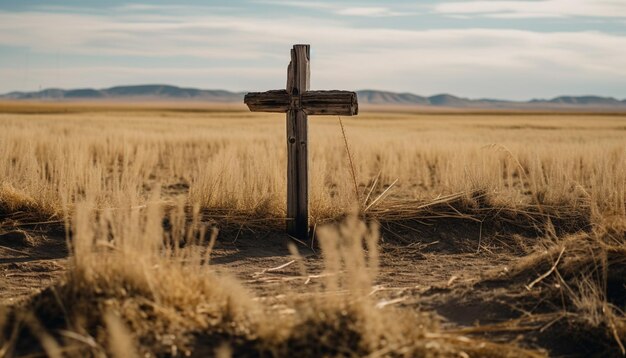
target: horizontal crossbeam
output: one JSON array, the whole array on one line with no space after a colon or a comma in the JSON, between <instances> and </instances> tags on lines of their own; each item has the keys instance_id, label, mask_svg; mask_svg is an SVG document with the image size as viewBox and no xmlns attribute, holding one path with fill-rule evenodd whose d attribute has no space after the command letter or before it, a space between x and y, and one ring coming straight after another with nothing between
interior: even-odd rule
<instances>
[{"instance_id":1,"label":"horizontal crossbeam","mask_svg":"<svg viewBox=\"0 0 626 358\"><path fill-rule=\"evenodd\" d=\"M358 114L357 96L355 92L338 90L320 91L307 91L300 95L291 95L285 90L273 90L264 92L252 92L245 95L244 102L251 111L284 113L291 109L301 110L310 115L344 115L349 116Z\"/></svg>"}]
</instances>

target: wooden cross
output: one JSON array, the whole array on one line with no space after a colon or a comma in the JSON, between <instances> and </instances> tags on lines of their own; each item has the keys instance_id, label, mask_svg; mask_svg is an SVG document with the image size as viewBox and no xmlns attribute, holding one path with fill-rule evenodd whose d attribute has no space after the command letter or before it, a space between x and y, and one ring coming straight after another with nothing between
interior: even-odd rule
<instances>
[{"instance_id":1,"label":"wooden cross","mask_svg":"<svg viewBox=\"0 0 626 358\"><path fill-rule=\"evenodd\" d=\"M308 220L308 165L307 144L308 140L307 123L307 115L344 115L349 116L358 114L357 96L355 92L334 90L326 91L309 91L310 63L310 45L301 45L294 45L291 51L291 61L288 67L286 90L272 90L264 92L253 92L245 95L244 102L251 111L286 113L287 125L287 151L288 155L287 174L287 234L301 240L307 240L309 227Z\"/></svg>"}]
</instances>

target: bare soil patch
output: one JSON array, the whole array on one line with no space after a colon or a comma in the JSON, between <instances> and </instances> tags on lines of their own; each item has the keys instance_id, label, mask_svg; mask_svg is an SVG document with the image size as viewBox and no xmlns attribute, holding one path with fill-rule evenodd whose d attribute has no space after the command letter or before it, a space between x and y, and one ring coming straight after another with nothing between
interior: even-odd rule
<instances>
[{"instance_id":1,"label":"bare soil patch","mask_svg":"<svg viewBox=\"0 0 626 358\"><path fill-rule=\"evenodd\" d=\"M617 354L616 347L597 343L608 341L606 337L585 335L587 331L568 325L567 312L557 305L543 300L539 292L528 292L525 286L542 274L542 268L516 280L493 280L494 273L506 272L530 252L530 248L541 240L541 233L526 228L500 222L477 223L473 221L446 218L407 223L383 223L379 274L371 294L381 307L390 305L419 312L435 311L442 318L447 328L496 342L517 342L523 347L546 350L556 356L607 354ZM235 276L254 292L256 298L279 310L289 298L309 296L323 280L324 266L318 247L295 243L280 231L262 231L240 227L224 228L219 236L211 255L211 263L218 271ZM61 227L23 226L5 219L0 234L0 288L0 305L16 305L61 279L67 267L67 249ZM294 256L289 244L297 248L298 255Z\"/></svg>"}]
</instances>

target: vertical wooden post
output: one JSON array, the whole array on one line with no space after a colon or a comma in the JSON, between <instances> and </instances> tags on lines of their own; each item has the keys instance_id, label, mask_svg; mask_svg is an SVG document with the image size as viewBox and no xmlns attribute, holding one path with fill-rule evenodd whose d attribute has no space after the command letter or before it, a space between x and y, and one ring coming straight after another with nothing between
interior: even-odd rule
<instances>
[{"instance_id":1,"label":"vertical wooden post","mask_svg":"<svg viewBox=\"0 0 626 358\"><path fill-rule=\"evenodd\" d=\"M301 240L308 240L308 155L307 151L308 143L307 115L302 108L302 94L309 90L310 68L309 70L310 50L310 45L295 45L291 51L291 61L288 67L287 85L286 92L292 96L290 108L287 113L287 154L288 158L287 173L287 233Z\"/></svg>"},{"instance_id":2,"label":"vertical wooden post","mask_svg":"<svg viewBox=\"0 0 626 358\"><path fill-rule=\"evenodd\" d=\"M357 96L355 92L333 90L329 91L309 91L309 85L310 71L309 67L310 57L310 45L299 44L293 46L288 71L286 90L274 90L263 92L253 92L245 94L244 101L251 111L287 113L286 119L287 145L287 221L286 225L287 233L293 237L303 241L308 239L308 147L307 114L318 115L343 115L352 116L358 113Z\"/></svg>"}]
</instances>

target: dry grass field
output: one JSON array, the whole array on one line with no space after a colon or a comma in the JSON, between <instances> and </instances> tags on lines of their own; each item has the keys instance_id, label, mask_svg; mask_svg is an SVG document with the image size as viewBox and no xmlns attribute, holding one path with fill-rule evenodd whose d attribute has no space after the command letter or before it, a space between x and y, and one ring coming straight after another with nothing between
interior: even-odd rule
<instances>
[{"instance_id":1,"label":"dry grass field","mask_svg":"<svg viewBox=\"0 0 626 358\"><path fill-rule=\"evenodd\" d=\"M284 233L286 190L285 116L251 113L240 107L160 105L77 105L3 103L0 118L0 356L291 356L334 356L519 357L583 355L620 356L626 351L626 115L543 113L427 113L367 111L356 117L342 118L345 139L338 117L310 117L310 219L315 235L310 243L291 242Z\"/></svg>"}]
</instances>

